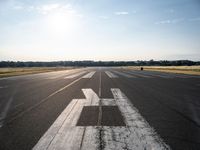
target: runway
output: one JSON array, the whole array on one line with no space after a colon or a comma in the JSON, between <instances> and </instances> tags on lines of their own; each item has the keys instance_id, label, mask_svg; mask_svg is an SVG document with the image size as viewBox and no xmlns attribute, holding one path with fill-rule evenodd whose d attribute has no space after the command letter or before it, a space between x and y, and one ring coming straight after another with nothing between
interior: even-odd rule
<instances>
[{"instance_id":1,"label":"runway","mask_svg":"<svg viewBox=\"0 0 200 150\"><path fill-rule=\"evenodd\" d=\"M152 71L128 70L120 68L102 67L93 67L62 71L19 76L15 77L1 78L0 83L0 149L5 150L18 149L22 150L33 149L37 150L42 149L92 149L114 149L164 149L183 150L200 149L200 76L154 72Z\"/></svg>"}]
</instances>

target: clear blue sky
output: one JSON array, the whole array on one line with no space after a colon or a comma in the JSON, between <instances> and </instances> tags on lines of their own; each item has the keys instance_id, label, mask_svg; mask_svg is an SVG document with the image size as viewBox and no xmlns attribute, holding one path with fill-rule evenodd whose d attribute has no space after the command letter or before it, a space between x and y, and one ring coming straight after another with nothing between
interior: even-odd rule
<instances>
[{"instance_id":1,"label":"clear blue sky","mask_svg":"<svg viewBox=\"0 0 200 150\"><path fill-rule=\"evenodd\" d=\"M170 60L181 59L200 60L200 0L0 0L0 60L39 61L66 60L146 60L153 59L157 60L166 59Z\"/></svg>"}]
</instances>

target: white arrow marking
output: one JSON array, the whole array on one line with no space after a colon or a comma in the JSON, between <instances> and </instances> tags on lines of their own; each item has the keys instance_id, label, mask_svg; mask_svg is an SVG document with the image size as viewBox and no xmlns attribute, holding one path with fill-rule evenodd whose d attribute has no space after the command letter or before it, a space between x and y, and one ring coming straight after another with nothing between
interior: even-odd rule
<instances>
[{"instance_id":1,"label":"white arrow marking","mask_svg":"<svg viewBox=\"0 0 200 150\"><path fill-rule=\"evenodd\" d=\"M102 105L117 105L119 108L125 120L126 126L122 127L110 126L84 126L86 127L75 126L79 118L83 107L86 106L98 106L100 99L94 91L90 89L83 89L86 99L74 99L66 108L56 120L35 146L33 149L36 150L53 150L51 149L62 150L66 149L69 150L92 150L101 149L102 145L104 150L132 149L138 149L157 150L161 150L170 149L156 133L139 113L138 111L132 104L124 94L118 89L111 89L114 99L102 99ZM100 131L102 134L100 139Z\"/></svg>"}]
</instances>

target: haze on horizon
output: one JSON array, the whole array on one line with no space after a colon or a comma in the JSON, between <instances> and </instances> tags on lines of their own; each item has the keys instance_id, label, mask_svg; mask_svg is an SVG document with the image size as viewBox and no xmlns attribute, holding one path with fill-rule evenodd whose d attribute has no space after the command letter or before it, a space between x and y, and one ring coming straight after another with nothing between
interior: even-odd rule
<instances>
[{"instance_id":1,"label":"haze on horizon","mask_svg":"<svg viewBox=\"0 0 200 150\"><path fill-rule=\"evenodd\" d=\"M160 1L149 0L61 0L1 0L0 5L0 61L6 60L23 61L43 61L66 60L121 60L125 61L132 60L146 60L153 59L158 60L165 59L170 60L183 59L187 59L196 61L200 61L200 1L196 0L158 0Z\"/></svg>"}]
</instances>

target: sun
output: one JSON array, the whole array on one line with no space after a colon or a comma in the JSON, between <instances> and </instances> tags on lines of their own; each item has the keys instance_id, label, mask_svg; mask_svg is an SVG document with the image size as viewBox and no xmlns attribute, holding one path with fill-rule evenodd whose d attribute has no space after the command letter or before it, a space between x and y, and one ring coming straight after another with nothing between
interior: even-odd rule
<instances>
[{"instance_id":1,"label":"sun","mask_svg":"<svg viewBox=\"0 0 200 150\"><path fill-rule=\"evenodd\" d=\"M68 15L70 14L62 13L55 13L53 14L52 14L47 17L47 21L48 27L49 28L51 32L56 33L60 33L58 34L64 33L68 31L69 31L72 26L73 20L72 16Z\"/></svg>"}]
</instances>

